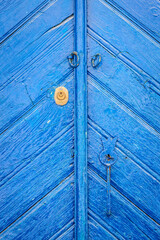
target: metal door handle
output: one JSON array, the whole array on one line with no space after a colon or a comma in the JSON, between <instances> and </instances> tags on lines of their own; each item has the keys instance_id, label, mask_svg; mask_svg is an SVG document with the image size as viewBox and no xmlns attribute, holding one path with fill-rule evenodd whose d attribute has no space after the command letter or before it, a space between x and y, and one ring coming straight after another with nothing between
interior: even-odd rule
<instances>
[{"instance_id":1,"label":"metal door handle","mask_svg":"<svg viewBox=\"0 0 160 240\"><path fill-rule=\"evenodd\" d=\"M115 150L115 146L117 139L117 137L113 138L108 138L108 140L104 142L103 143L103 149L101 153L100 154L100 162L104 165L106 166L107 170L107 215L110 215L111 213L111 199L110 195L111 191L111 186L110 182L111 174L111 167L116 161L118 157L117 158L117 154Z\"/></svg>"}]
</instances>

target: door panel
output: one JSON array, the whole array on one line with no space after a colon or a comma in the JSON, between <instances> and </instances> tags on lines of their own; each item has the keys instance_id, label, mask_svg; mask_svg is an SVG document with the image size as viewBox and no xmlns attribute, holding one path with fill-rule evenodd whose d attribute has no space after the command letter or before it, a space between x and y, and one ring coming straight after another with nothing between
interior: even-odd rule
<instances>
[{"instance_id":1,"label":"door panel","mask_svg":"<svg viewBox=\"0 0 160 240\"><path fill-rule=\"evenodd\" d=\"M117 143L117 148L116 148L118 156L118 160L113 167L112 172L112 185L130 200L145 212L155 218L159 217L159 213L156 212L159 207L159 199L158 195L159 187L159 181L155 178L146 170L145 170L141 164L140 159L136 159L134 155L127 151L127 149L123 147L120 143ZM103 132L103 134L107 139L107 134L101 129L96 126L90 121L89 135L90 139L89 144L89 167L103 178L106 180L106 167L101 164L100 161L97 161L97 157L101 149L101 142L102 138L105 142L105 138L100 136L99 133ZM154 201L152 200L154 195Z\"/></svg>"},{"instance_id":2,"label":"door panel","mask_svg":"<svg viewBox=\"0 0 160 240\"><path fill-rule=\"evenodd\" d=\"M65 80L66 76L70 74L72 70L69 66L67 56L73 51L73 11L72 2L60 1L53 4L47 8L43 15L36 16L36 18L32 19L31 23L8 39L6 43L1 45L0 53L2 65L1 66L1 97L2 98L0 109L3 115L1 119L0 126L2 132L18 119L42 99L48 90L48 88L61 81ZM58 17L56 17L56 13L59 12ZM11 94L14 90L15 94ZM72 38L72 45L70 42ZM23 90L23 94L19 94L22 92ZM55 16L53 19L52 15Z\"/></svg>"},{"instance_id":3,"label":"door panel","mask_svg":"<svg viewBox=\"0 0 160 240\"><path fill-rule=\"evenodd\" d=\"M109 240L116 239L116 237L105 229L103 226L104 225L101 225L98 223L90 216L89 219L89 237L87 238L96 240L103 239L107 239Z\"/></svg>"},{"instance_id":4,"label":"door panel","mask_svg":"<svg viewBox=\"0 0 160 240\"><path fill-rule=\"evenodd\" d=\"M153 91L149 85L145 85L138 73L134 72L131 68L120 59L115 56L113 52L109 51L108 53L108 49L94 41L90 36L88 39L88 43L90 47L89 50L89 59L98 52L100 52L103 59L103 64L97 69L93 68L90 61L88 64L88 70L91 77L95 79L98 83L100 78L101 86L105 86L112 94L114 96L124 105L131 110L142 119L151 126L151 127L159 132L160 130L159 125L160 127L160 99L157 95L157 93Z\"/></svg>"},{"instance_id":5,"label":"door panel","mask_svg":"<svg viewBox=\"0 0 160 240\"><path fill-rule=\"evenodd\" d=\"M160 90L159 72L160 68L159 29L159 1L143 1L115 0L56 0L48 1L35 0L30 3L26 0L22 2L18 1L3 1L0 8L1 17L0 44L0 148L1 152L0 185L0 239L62 239L66 240L101 239L159 239L160 233L160 175L159 154L160 138ZM55 89L60 86L65 86L69 93L69 102L63 106L56 105L54 98ZM71 56L73 50L80 59L76 69L71 67L67 58L70 54L69 62L75 63ZM97 66L93 66L91 59L97 55L101 56L101 63ZM87 103L88 105L88 121L87 118ZM111 165L116 157L116 163ZM88 162L88 177L87 174L87 160ZM103 161L101 155L105 153Z\"/></svg>"},{"instance_id":6,"label":"door panel","mask_svg":"<svg viewBox=\"0 0 160 240\"><path fill-rule=\"evenodd\" d=\"M54 234L61 230L65 225L73 219L73 209L74 203L73 192L73 188L71 184L73 184L73 177L72 175L67 178L63 184L60 184L49 192L39 201L30 209L19 219L15 222L4 232L1 235L3 239L49 239L50 237L54 237ZM68 229L64 229L65 232ZM63 234L63 231L60 232Z\"/></svg>"},{"instance_id":7,"label":"door panel","mask_svg":"<svg viewBox=\"0 0 160 240\"><path fill-rule=\"evenodd\" d=\"M160 199L159 195L160 187L160 171L159 162L160 154L159 150L160 142L160 131L159 126L160 122L159 71L160 54L159 45L154 33L158 19L153 22L148 26L148 8L144 8L140 18L137 16L138 10L143 1L135 1L133 6L128 0L120 2L116 1L88 0L88 36L87 40L88 46L88 170L89 198L88 202L89 211L89 215L95 222L93 225L89 224L89 235L90 239L159 239L160 231L160 217L159 213L160 207ZM108 176L107 167L102 164L100 160L100 155L105 149L107 145L113 138L117 138L116 144L108 147L109 149L113 148L117 155L118 159L114 165L110 166L111 178ZM111 215L107 215L109 187L108 189L109 177L111 182ZM96 67L94 67L91 60L96 54L100 54L101 58L101 63ZM97 238L92 236L90 231L95 231ZM147 19L143 23L143 15ZM123 8L126 1L125 10ZM99 227L102 226L103 230Z\"/></svg>"},{"instance_id":8,"label":"door panel","mask_svg":"<svg viewBox=\"0 0 160 240\"><path fill-rule=\"evenodd\" d=\"M28 0L22 1L18 0L14 1L12 0L10 1L4 0L0 2L0 23L1 27L0 32L0 41L3 41L8 37L22 24L24 24L24 22L27 22L31 17L42 9L46 5L46 1L38 0L34 0L31 2Z\"/></svg>"},{"instance_id":9,"label":"door panel","mask_svg":"<svg viewBox=\"0 0 160 240\"><path fill-rule=\"evenodd\" d=\"M21 169L25 166L40 153L46 149L53 142L59 138L59 137L73 126L73 98L72 81L65 86L71 88L70 95L70 103L63 107L63 108L55 106L54 102L52 95L44 100L40 102L40 104L35 106L31 111L22 118L10 129L1 135L1 147L2 151L1 160L1 185L2 185ZM73 78L70 79L73 80Z\"/></svg>"},{"instance_id":10,"label":"door panel","mask_svg":"<svg viewBox=\"0 0 160 240\"><path fill-rule=\"evenodd\" d=\"M104 228L105 228L118 239L149 239L147 238L154 239L159 239L159 225L155 223L152 219L148 217L139 209L131 202L116 189L117 188L112 187L112 214L108 217L106 213L106 200L107 202L106 195L106 181L98 176L97 174L89 170L89 215L93 215L94 220L99 223L100 221L104 222ZM102 239L104 238L99 238Z\"/></svg>"},{"instance_id":11,"label":"door panel","mask_svg":"<svg viewBox=\"0 0 160 240\"><path fill-rule=\"evenodd\" d=\"M118 136L120 142L121 138L121 144L125 147L138 158L152 170L149 171L155 172L155 177L156 175L159 180L158 176L159 170L159 140L158 136L152 133L152 129L148 127L145 123L143 124L142 120L138 118L135 114L127 108L123 106L120 102L109 93L102 88L98 86L98 90L96 83L93 87L90 83L89 88L90 99L89 116L92 121L95 122L111 136ZM96 99L96 104L94 103Z\"/></svg>"},{"instance_id":12,"label":"door panel","mask_svg":"<svg viewBox=\"0 0 160 240\"><path fill-rule=\"evenodd\" d=\"M90 29L94 31L99 39L103 44L103 40L108 46L108 48L121 58L127 63L129 62L130 66L134 70L138 71L139 74L142 75L144 82L148 81L159 89L159 74L160 68L159 63L160 59L159 48L159 43L156 41L146 33L137 27L134 22L130 21L122 15L120 10L116 11L104 0L88 0L88 11L89 13L88 18L89 32L90 34ZM94 14L96 10L97 14Z\"/></svg>"},{"instance_id":13,"label":"door panel","mask_svg":"<svg viewBox=\"0 0 160 240\"><path fill-rule=\"evenodd\" d=\"M1 196L3 197L1 201L1 216L5 216L5 220L3 217L0 222L1 230L2 230L14 221L25 212L33 205L47 194L53 189L62 181L67 177L73 172L73 159L69 150L73 148L73 141L72 137L73 133L71 128L71 130L64 132L64 131L60 133L58 139L54 139L53 143L51 143L39 152L35 158L30 160L30 162L27 162L20 167L18 166L17 172L11 173L10 179L1 187ZM61 162L63 158L63 167L62 169Z\"/></svg>"},{"instance_id":14,"label":"door panel","mask_svg":"<svg viewBox=\"0 0 160 240\"><path fill-rule=\"evenodd\" d=\"M73 69L69 66L67 57L73 50L74 43L73 36L74 23L73 14L73 1L58 0L60 1L45 1L45 7L38 11L39 5L38 1L34 8L36 12L32 17L31 11L29 20L24 24L1 44L0 49L1 66L0 111L0 125L1 131L0 139L1 143L0 148L1 152L0 203L1 207L0 216L0 239L66 239L74 235L74 151L73 121L74 105L74 80ZM54 98L55 89L60 86L64 86L68 89L69 95L69 100L67 104L63 106L56 105ZM23 8L20 13L25 17ZM17 24L13 20L11 24Z\"/></svg>"},{"instance_id":15,"label":"door panel","mask_svg":"<svg viewBox=\"0 0 160 240\"><path fill-rule=\"evenodd\" d=\"M48 4L43 10L43 11L36 15L28 22L24 25L10 37L5 43L1 44L1 50L0 48L1 53L0 57L1 63L1 69L4 71L1 71L2 76L0 80L2 85L6 82L10 82L10 78L18 71L24 68L27 63L31 62L36 60L35 57L40 58L41 55L47 53L47 50L50 50L49 54L54 47L57 47L56 42L62 43L58 39L63 41L63 34L73 31L73 1L57 0L59 1L51 1L52 4ZM63 29L64 25L68 23L66 29Z\"/></svg>"},{"instance_id":16,"label":"door panel","mask_svg":"<svg viewBox=\"0 0 160 240\"><path fill-rule=\"evenodd\" d=\"M127 0L120 0L122 1L116 0L112 1L108 0L107 2L109 3L116 8L121 10L121 12L125 14L129 18L134 21L137 25L146 31L158 40L159 40L160 35L159 22L160 4L159 1L155 0L145 1L145 5L143 0L133 0L135 1Z\"/></svg>"}]
</instances>

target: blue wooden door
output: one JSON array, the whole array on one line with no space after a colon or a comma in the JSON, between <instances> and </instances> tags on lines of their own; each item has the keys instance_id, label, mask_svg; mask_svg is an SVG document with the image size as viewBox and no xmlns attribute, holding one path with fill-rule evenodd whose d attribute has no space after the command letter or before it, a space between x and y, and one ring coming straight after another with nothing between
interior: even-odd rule
<instances>
[{"instance_id":1,"label":"blue wooden door","mask_svg":"<svg viewBox=\"0 0 160 240\"><path fill-rule=\"evenodd\" d=\"M160 144L160 61L160 5L159 1L117 0L88 0L88 111L88 176L89 187L88 191L89 195L89 239L104 239L151 239L155 240L160 239ZM107 155L116 159L115 165L108 164Z\"/></svg>"},{"instance_id":2,"label":"blue wooden door","mask_svg":"<svg viewBox=\"0 0 160 240\"><path fill-rule=\"evenodd\" d=\"M160 166L159 162L160 130L160 94L159 90L160 42L160 3L155 0L146 1L112 0L39 0L11 1L3 0L0 4L0 138L1 161L0 174L0 239L61 239L68 240L75 239L80 240L91 239L95 240L120 239L160 239ZM60 86L64 86L69 92L69 101L63 106L56 104L54 97L55 91Z\"/></svg>"},{"instance_id":3,"label":"blue wooden door","mask_svg":"<svg viewBox=\"0 0 160 240\"><path fill-rule=\"evenodd\" d=\"M74 90L73 75L73 70L68 63L67 57L73 50L73 29L74 25L73 10L73 0L45 1L40 0L28 1L30 0L18 1L0 1L0 37L1 41L0 50L0 67L1 71L0 76L0 118L1 164L0 209L0 230L2 239L58 239L61 235L61 239L73 239L74 219L74 202L73 149L74 145L73 140L73 94ZM69 100L67 104L63 106L56 105L54 98L55 87L64 86L69 90Z\"/></svg>"}]
</instances>

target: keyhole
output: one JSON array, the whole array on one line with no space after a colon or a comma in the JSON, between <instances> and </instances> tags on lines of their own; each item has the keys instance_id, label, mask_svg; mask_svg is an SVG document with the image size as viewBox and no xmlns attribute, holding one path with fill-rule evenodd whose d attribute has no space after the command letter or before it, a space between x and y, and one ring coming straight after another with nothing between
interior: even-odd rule
<instances>
[{"instance_id":1,"label":"keyhole","mask_svg":"<svg viewBox=\"0 0 160 240\"><path fill-rule=\"evenodd\" d=\"M69 96L68 95L68 90L64 87L58 87L57 89L56 87L54 98L57 105L61 105L61 106L65 105L68 101Z\"/></svg>"},{"instance_id":2,"label":"keyhole","mask_svg":"<svg viewBox=\"0 0 160 240\"><path fill-rule=\"evenodd\" d=\"M114 159L109 155L111 154L107 154L106 157L108 161L112 159Z\"/></svg>"},{"instance_id":3,"label":"keyhole","mask_svg":"<svg viewBox=\"0 0 160 240\"><path fill-rule=\"evenodd\" d=\"M66 96L66 95L63 91L59 91L61 92L58 92L57 97L59 100L64 100Z\"/></svg>"}]
</instances>

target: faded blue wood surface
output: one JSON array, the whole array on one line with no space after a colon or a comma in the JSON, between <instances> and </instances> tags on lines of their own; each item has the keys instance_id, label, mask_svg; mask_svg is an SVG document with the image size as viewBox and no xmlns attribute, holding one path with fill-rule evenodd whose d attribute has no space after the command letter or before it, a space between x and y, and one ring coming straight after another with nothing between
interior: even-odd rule
<instances>
[{"instance_id":1,"label":"faded blue wood surface","mask_svg":"<svg viewBox=\"0 0 160 240\"><path fill-rule=\"evenodd\" d=\"M160 67L159 63L160 59L159 48L159 42L155 41L155 39L150 36L135 25L133 21L129 21L128 18L121 14L121 11L117 11L109 5L108 5L107 1L103 0L88 0L88 10L89 8L88 22L89 28L93 29L100 37L107 41L108 45L111 50L113 49L117 50L116 55L122 55L123 60L125 56L130 61L130 65L139 70L143 75L145 80L148 80L158 87L159 85L159 73ZM97 13L95 15L95 8ZM102 17L98 17L101 15Z\"/></svg>"},{"instance_id":2,"label":"faded blue wood surface","mask_svg":"<svg viewBox=\"0 0 160 240\"><path fill-rule=\"evenodd\" d=\"M0 42L4 41L6 39L18 29L21 25L28 21L31 17L34 14L41 10L44 5L45 5L47 1L37 0L33 0L31 3L29 0L23 1L18 0L14 1L12 0L10 1L4 0L0 2L0 26L1 24L0 33Z\"/></svg>"},{"instance_id":3,"label":"faded blue wood surface","mask_svg":"<svg viewBox=\"0 0 160 240\"><path fill-rule=\"evenodd\" d=\"M94 240L115 239L149 239L156 240L160 239L160 100L160 80L159 76L160 68L160 6L159 1L153 0L148 1L112 0L57 0L11 1L3 0L0 5L0 155L1 162L0 173L0 239L48 239L69 240L74 239L83 240L90 239ZM100 161L100 155L108 138L117 138L115 148L118 158L117 162L111 168L111 175L108 182L106 168ZM63 107L55 104L54 99L55 88L62 85L69 90L69 102ZM74 70L68 63L67 56L76 50L80 57L80 65ZM107 216L107 186L111 182L110 194L111 200L111 215ZM100 54L102 61L95 69L91 64L91 59L95 54Z\"/></svg>"},{"instance_id":4,"label":"faded blue wood surface","mask_svg":"<svg viewBox=\"0 0 160 240\"><path fill-rule=\"evenodd\" d=\"M46 7L44 14L36 15L35 19L32 19L30 24L21 29L17 32L3 44L0 49L1 71L0 75L1 87L1 99L3 96L3 101L1 103L0 109L3 115L0 120L1 132L5 131L11 124L21 117L30 109L40 101L48 89L58 82L65 80L66 76L70 74L72 70L68 65L67 56L73 49L73 42L70 42L71 37L73 41L73 6L71 1L60 0L59 3L57 2ZM56 12L62 13L54 18L51 16L56 14Z\"/></svg>"},{"instance_id":5,"label":"faded blue wood surface","mask_svg":"<svg viewBox=\"0 0 160 240\"><path fill-rule=\"evenodd\" d=\"M118 9L129 18L129 19L134 21L139 27L145 31L150 35L154 37L156 40L160 40L160 34L159 21L160 9L160 5L159 1L153 0L148 1L140 0L142 1L134 0L135 1L127 0L120 0L122 1L116 0L108 0L107 2L111 4L113 6Z\"/></svg>"},{"instance_id":6,"label":"faded blue wood surface","mask_svg":"<svg viewBox=\"0 0 160 240\"><path fill-rule=\"evenodd\" d=\"M25 213L24 212L23 216L10 226L6 231L1 234L1 237L4 239L48 239L51 237L53 239L54 234L58 232L62 227L66 230L64 226L73 219L73 214L74 208L73 210L74 203L73 190L74 192L73 183L73 177L72 175L66 179L66 180L51 191L46 194L44 198L43 198L35 205ZM62 230L62 234L64 234Z\"/></svg>"},{"instance_id":7,"label":"faded blue wood surface","mask_svg":"<svg viewBox=\"0 0 160 240\"><path fill-rule=\"evenodd\" d=\"M160 58L159 29L160 24L159 11L159 5L158 1L146 1L88 0L88 99L88 190L89 194L88 201L89 213L89 239L160 239L160 166L160 86L159 74ZM103 142L112 137L117 137L116 148L118 159L114 166L111 167L111 215L107 217L107 178L106 167L102 165L99 159L100 153L104 147ZM98 67L92 68L91 59L95 54L100 54L102 59Z\"/></svg>"},{"instance_id":8,"label":"faded blue wood surface","mask_svg":"<svg viewBox=\"0 0 160 240\"><path fill-rule=\"evenodd\" d=\"M1 62L0 71L0 144L0 155L1 159L0 176L0 203L1 207L0 212L0 239L70 239L74 234L74 158L73 154L74 148L74 132L73 128L74 124L74 84L73 71L68 62L67 57L73 50L74 45L73 34L74 30L73 7L73 1L58 0L60 1L33 1L31 5L27 0L20 4L20 1L11 1L9 6L8 1L4 1L1 7L1 35L0 58ZM55 104L54 97L55 88L62 85L69 90L69 99L68 104L62 107ZM6 16L9 20L6 23Z\"/></svg>"}]
</instances>

